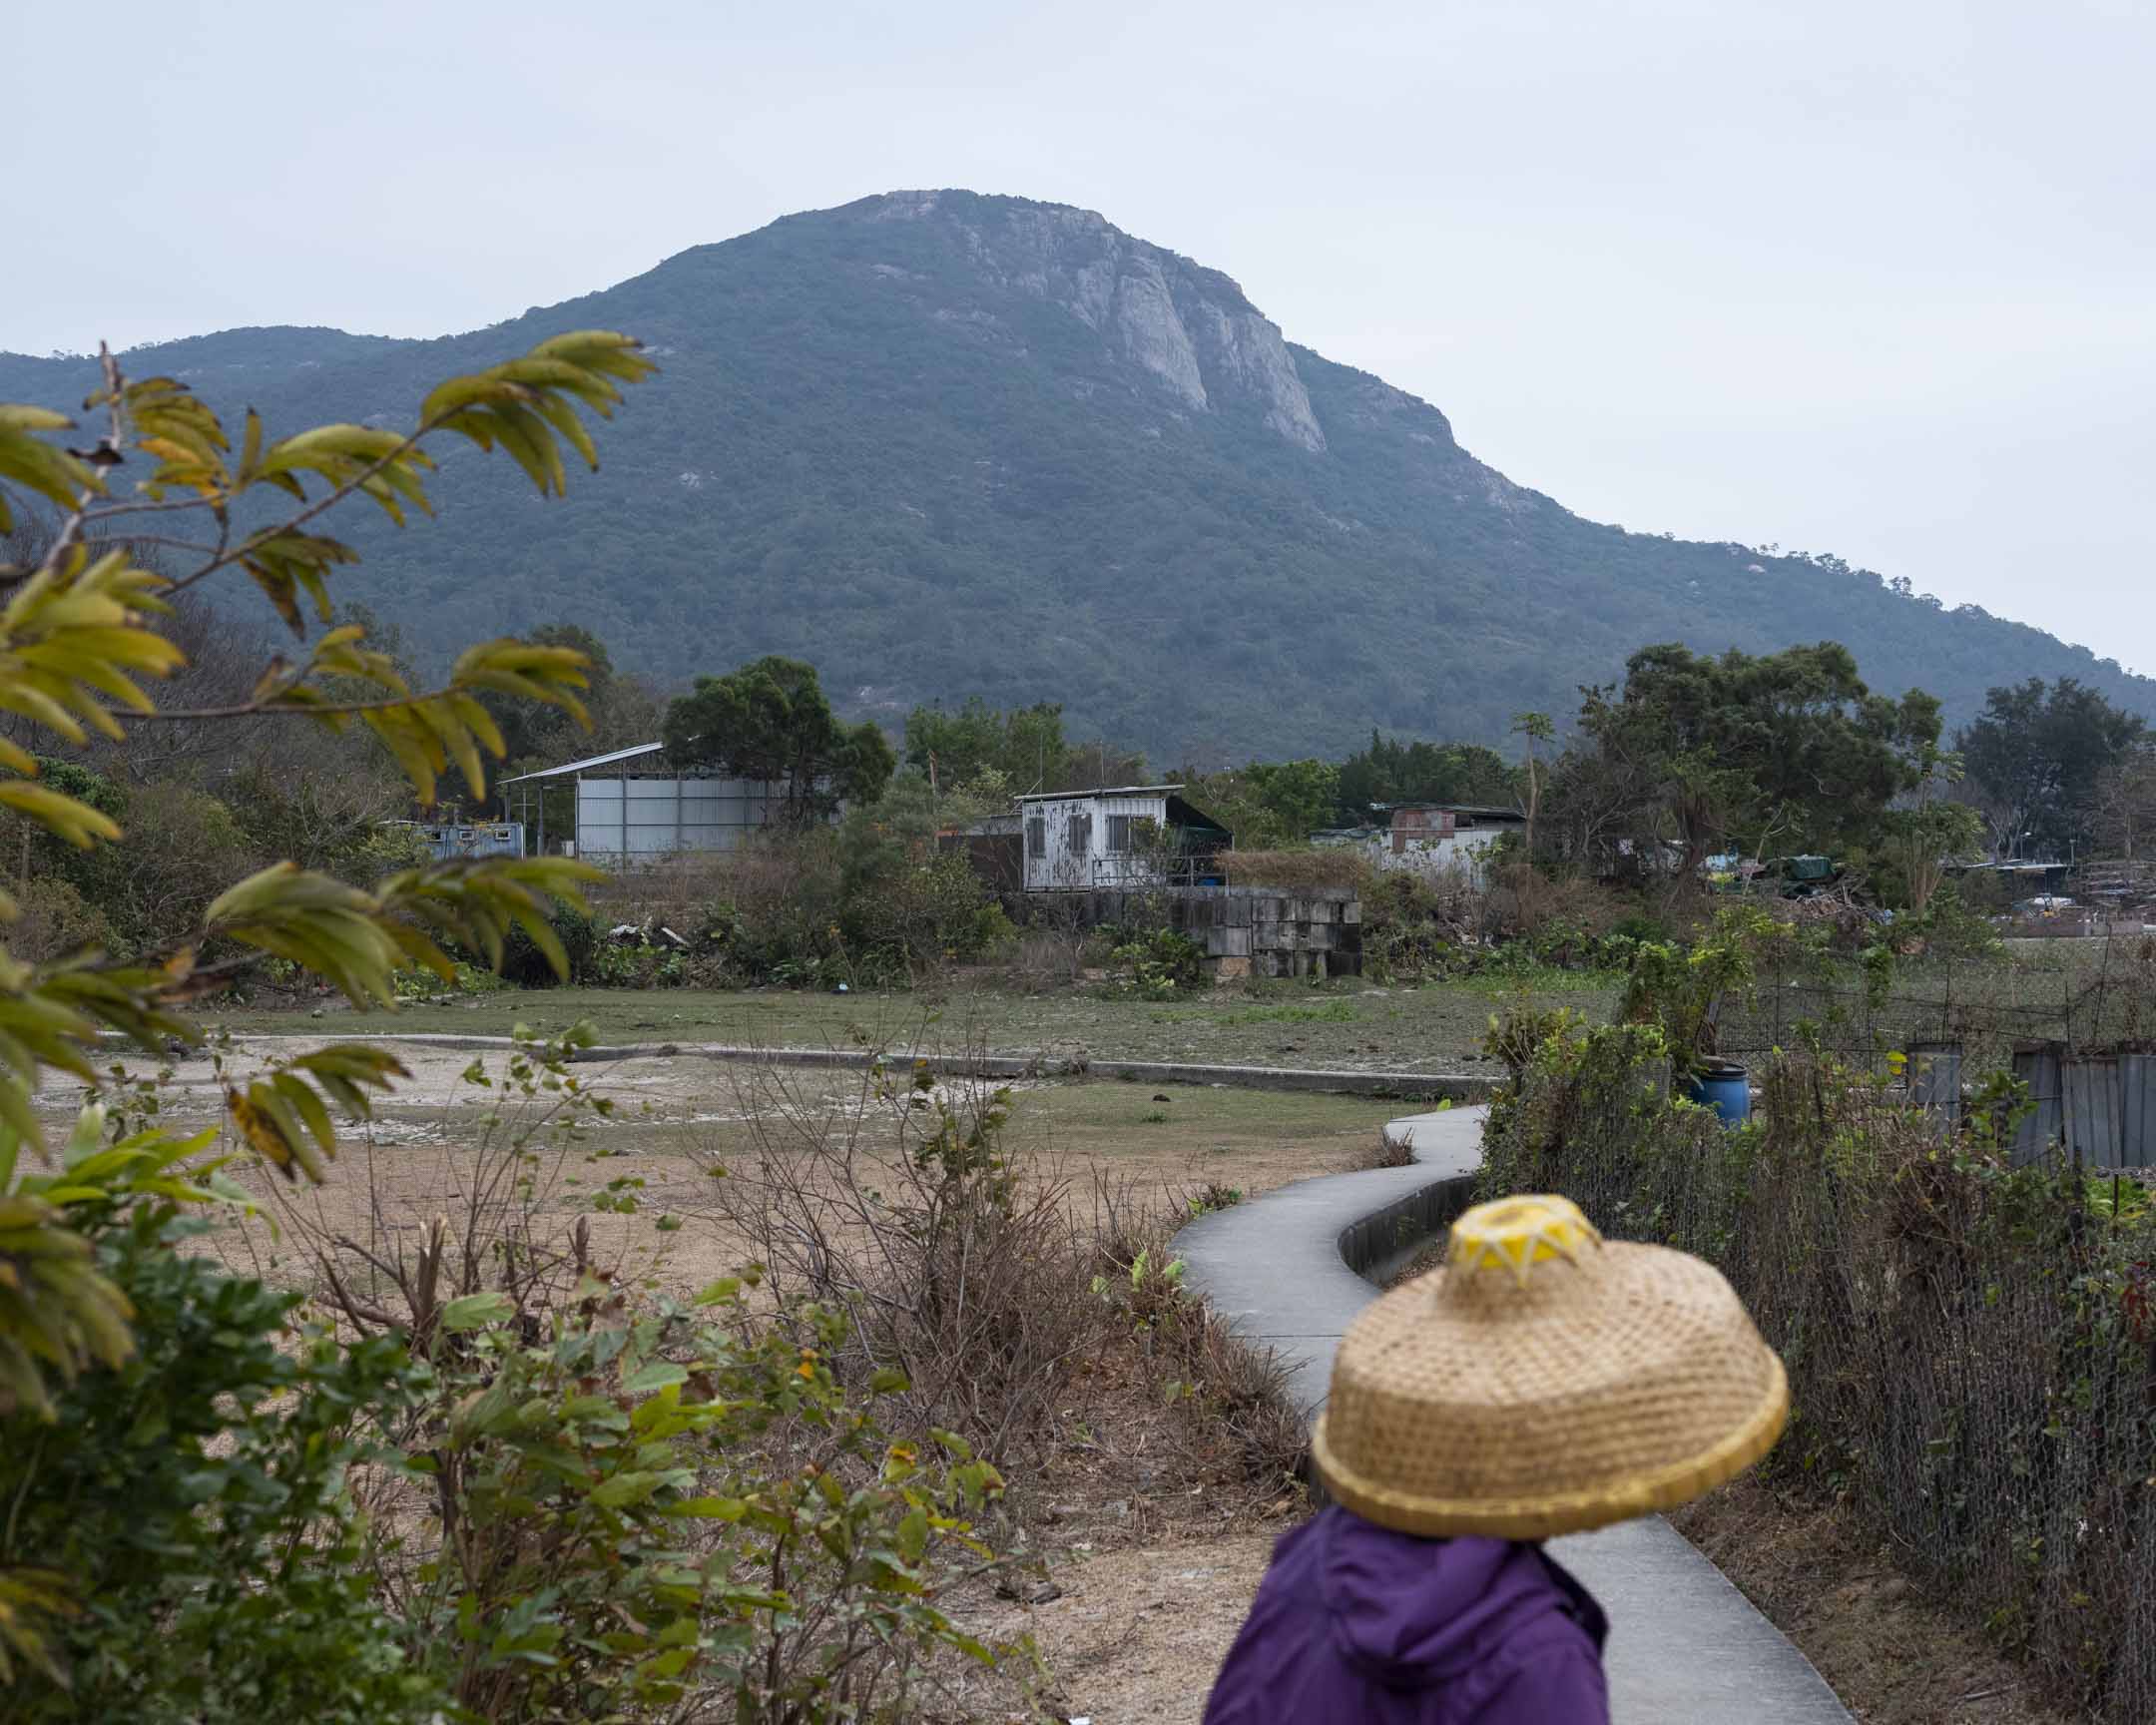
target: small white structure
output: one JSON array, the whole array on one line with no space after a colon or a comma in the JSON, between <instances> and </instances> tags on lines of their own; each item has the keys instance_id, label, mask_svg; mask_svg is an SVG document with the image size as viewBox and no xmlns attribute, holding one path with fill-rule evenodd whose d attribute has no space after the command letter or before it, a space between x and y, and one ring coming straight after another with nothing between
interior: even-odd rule
<instances>
[{"instance_id":1,"label":"small white structure","mask_svg":"<svg viewBox=\"0 0 2156 1725\"><path fill-rule=\"evenodd\" d=\"M1233 835L1180 798L1181 784L1030 795L1018 799L1023 820L1023 884L1028 892L1157 885L1176 880L1205 881L1213 858L1232 847Z\"/></svg>"},{"instance_id":2,"label":"small white structure","mask_svg":"<svg viewBox=\"0 0 2156 1725\"><path fill-rule=\"evenodd\" d=\"M1425 804L1392 807L1388 829L1373 836L1367 844L1371 861L1381 869L1402 869L1432 876L1463 869L1479 879L1487 867L1492 853L1505 834L1524 830L1526 816L1518 810L1481 806Z\"/></svg>"},{"instance_id":3,"label":"small white structure","mask_svg":"<svg viewBox=\"0 0 2156 1725\"><path fill-rule=\"evenodd\" d=\"M502 781L505 805L516 786L516 807L538 816L532 839L537 853L546 852L545 795L551 781L574 780L575 854L594 862L618 862L691 851L729 851L774 820L786 803L787 787L782 783L699 776L647 776L665 746L655 741ZM568 837L557 833L557 846Z\"/></svg>"}]
</instances>

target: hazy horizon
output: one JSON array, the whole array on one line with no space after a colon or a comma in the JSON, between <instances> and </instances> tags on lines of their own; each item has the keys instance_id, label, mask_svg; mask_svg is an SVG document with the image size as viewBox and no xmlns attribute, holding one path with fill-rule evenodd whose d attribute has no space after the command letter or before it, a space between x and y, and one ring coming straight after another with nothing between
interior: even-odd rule
<instances>
[{"instance_id":1,"label":"hazy horizon","mask_svg":"<svg viewBox=\"0 0 2156 1725\"><path fill-rule=\"evenodd\" d=\"M604 19L555 3L302 17L254 3L157 7L117 0L92 42L50 11L18 21L23 63L54 69L18 95L22 134L74 140L73 195L25 174L0 192L0 220L27 259L0 308L0 347L32 353L145 343L249 324L323 324L369 334L439 336L599 289L778 218L903 187L951 186L1071 204L1233 277L1291 339L1430 400L1477 456L1584 516L1644 531L1835 553L1940 596L2037 625L2134 668L2156 669L2156 605L2145 595L2156 522L2135 500L2156 451L2145 403L2156 384L2156 247L2146 198L2156 134L2137 118L2156 53L2156 20L2125 4L1775 8L1678 0L1612 5L1100 8L1075 32L1064 15L949 3L904 14L830 5L806 16L662 3ZM121 267L97 268L100 235Z\"/></svg>"}]
</instances>

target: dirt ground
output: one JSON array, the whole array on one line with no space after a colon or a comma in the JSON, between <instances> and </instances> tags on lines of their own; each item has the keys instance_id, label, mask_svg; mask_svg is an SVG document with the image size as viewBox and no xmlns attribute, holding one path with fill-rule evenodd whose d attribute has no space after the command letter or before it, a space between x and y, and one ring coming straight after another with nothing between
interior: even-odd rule
<instances>
[{"instance_id":1,"label":"dirt ground","mask_svg":"<svg viewBox=\"0 0 2156 1725\"><path fill-rule=\"evenodd\" d=\"M1055 1681L1046 1699L1063 1716L1105 1725L1197 1725L1214 1678L1256 1591L1276 1540L1311 1510L1302 1488L1287 1478L1253 1478L1244 1459L1214 1439L1205 1425L1165 1404L1143 1355L1125 1353L1098 1363L1088 1427L1038 1468L1046 1510L1039 1518L1049 1583L1037 1603L1002 1602L981 1616L980 1631L1003 1637L1030 1632Z\"/></svg>"},{"instance_id":2,"label":"dirt ground","mask_svg":"<svg viewBox=\"0 0 2156 1725\"><path fill-rule=\"evenodd\" d=\"M1054 1572L1061 1596L1025 1612L1023 1619L1056 1679L1054 1702L1066 1717L1091 1719L1093 1725L1198 1725L1212 1684L1264 1573L1277 1532L1241 1532L1203 1540L1152 1544L1096 1554L1077 1553ZM1016 1618L1006 1618L998 1627L1006 1633Z\"/></svg>"},{"instance_id":3,"label":"dirt ground","mask_svg":"<svg viewBox=\"0 0 2156 1725\"><path fill-rule=\"evenodd\" d=\"M1851 1512L1837 1506L1787 1504L1754 1476L1746 1476L1670 1517L1808 1657L1860 1720L1870 1725L2071 1725L2080 1715L2052 1707L2034 1691L2030 1677L1957 1616L1924 1598Z\"/></svg>"},{"instance_id":4,"label":"dirt ground","mask_svg":"<svg viewBox=\"0 0 2156 1725\"><path fill-rule=\"evenodd\" d=\"M1052 1671L1063 1713L1101 1724L1198 1720L1209 1683L1247 1607L1276 1537L1308 1508L1286 1467L1259 1468L1171 1393L1176 1369L1136 1338L1116 1342L1079 1372L1049 1453L1011 1458L1011 1471L1045 1576L1015 1597L979 1601L977 1631L1002 1637L1029 1630ZM859 1075L675 1058L575 1067L576 1081L613 1100L613 1116L531 1136L544 1235L587 1221L598 1262L675 1293L690 1292L741 1268L754 1246L713 1204L714 1165L744 1173L800 1136L888 1131ZM1015 1084L1007 1141L1069 1184L1073 1204L1087 1203L1097 1174L1130 1203L1176 1207L1198 1192L1254 1191L1365 1161L1395 1103L1364 1098L1066 1079ZM557 1093L521 1100L471 1081L472 1052L400 1044L410 1075L367 1125L351 1128L322 1186L283 1185L246 1156L231 1171L266 1200L262 1217L220 1229L210 1246L239 1267L275 1279L316 1280L307 1238L352 1240L388 1259L436 1215L463 1216L484 1170L505 1166L499 1147L541 1121ZM225 1047L223 1071L206 1057L174 1062L161 1095L161 1123L181 1129L222 1122L222 1083L246 1078L294 1045L288 1040L240 1038ZM82 1100L78 1084L53 1079L38 1100L57 1128ZM974 1100L957 1084L936 1093L962 1112ZM489 1053L479 1065L498 1079L507 1060ZM631 1195L636 1211L596 1207Z\"/></svg>"},{"instance_id":5,"label":"dirt ground","mask_svg":"<svg viewBox=\"0 0 2156 1725\"><path fill-rule=\"evenodd\" d=\"M598 1263L676 1293L692 1293L759 1256L755 1243L723 1214L713 1170L751 1170L759 1156L805 1133L826 1141L857 1131L879 1156L895 1139L858 1073L767 1068L690 1057L576 1066L576 1081L614 1104L609 1118L586 1117L571 1133L543 1124L555 1097L511 1101L466 1079L474 1054L407 1043L393 1046L412 1072L366 1124L339 1128L341 1151L322 1186L282 1185L250 1157L237 1158L231 1172L266 1200L266 1218L220 1230L219 1248L229 1261L270 1278L306 1278L304 1235L350 1239L382 1254L438 1216L463 1217L475 1196L474 1177L515 1134L531 1133L541 1232L585 1219ZM1367 1098L1073 1080L1014 1084L1007 1143L1065 1186L1073 1209L1091 1214L1097 1180L1124 1203L1179 1206L1205 1191L1255 1193L1293 1180L1351 1167L1367 1156L1394 1104ZM208 1057L174 1062L160 1119L174 1128L222 1124L222 1078ZM224 1073L243 1080L292 1045L284 1039L242 1037L226 1047ZM75 1080L50 1077L38 1100L57 1125L82 1097ZM506 1058L488 1053L478 1063L498 1078ZM960 1111L975 1098L952 1092Z\"/></svg>"},{"instance_id":6,"label":"dirt ground","mask_svg":"<svg viewBox=\"0 0 2156 1725\"><path fill-rule=\"evenodd\" d=\"M2025 1673L1947 1611L1926 1600L1839 1509L1791 1508L1749 1477L1670 1517L1801 1648L1864 1725L2073 1725L2080 1715L2045 1703ZM1262 1512L1225 1531L1074 1554L1055 1572L1061 1595L1024 1616L1059 1680L1058 1696L1069 1712L1105 1725L1193 1725L1289 1516L1267 1519Z\"/></svg>"}]
</instances>

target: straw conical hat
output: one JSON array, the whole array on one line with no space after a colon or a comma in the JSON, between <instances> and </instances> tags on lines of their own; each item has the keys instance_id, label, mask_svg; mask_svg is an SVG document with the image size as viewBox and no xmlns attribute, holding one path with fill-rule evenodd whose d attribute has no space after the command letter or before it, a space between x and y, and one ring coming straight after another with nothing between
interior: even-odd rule
<instances>
[{"instance_id":1,"label":"straw conical hat","mask_svg":"<svg viewBox=\"0 0 2156 1725\"><path fill-rule=\"evenodd\" d=\"M1314 1432L1314 1458L1334 1499L1368 1520L1409 1533L1538 1539L1676 1506L1723 1482L1766 1454L1788 1417L1787 1377L1723 1277L1706 1262L1669 1248L1604 1241L1565 1198L1538 1195L1476 1206L1454 1223L1446 1266L1383 1295L1359 1316L1341 1341L1328 1405Z\"/></svg>"}]
</instances>

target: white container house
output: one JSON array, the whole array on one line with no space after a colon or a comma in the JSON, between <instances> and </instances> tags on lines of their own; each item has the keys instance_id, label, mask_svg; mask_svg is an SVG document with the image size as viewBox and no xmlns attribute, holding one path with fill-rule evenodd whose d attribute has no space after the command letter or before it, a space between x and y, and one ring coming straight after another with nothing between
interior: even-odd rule
<instances>
[{"instance_id":1,"label":"white container house","mask_svg":"<svg viewBox=\"0 0 2156 1725\"><path fill-rule=\"evenodd\" d=\"M1212 865L1219 854L1232 849L1233 835L1181 798L1181 784L1028 795L1019 799L1023 827L1024 888L1027 892L1133 887L1218 880Z\"/></svg>"}]
</instances>

